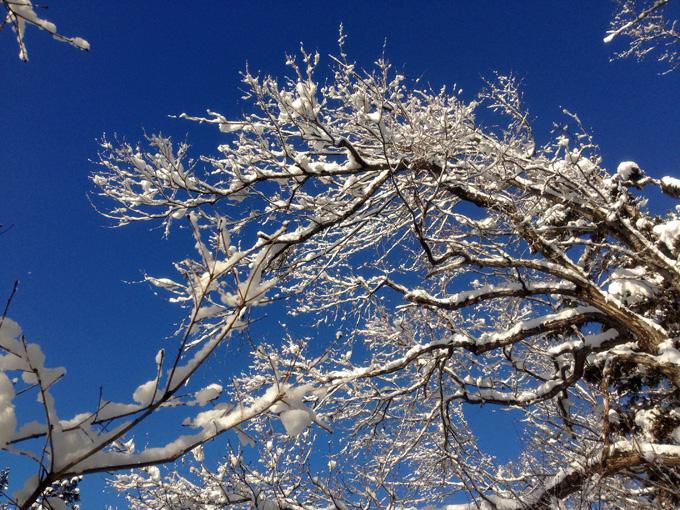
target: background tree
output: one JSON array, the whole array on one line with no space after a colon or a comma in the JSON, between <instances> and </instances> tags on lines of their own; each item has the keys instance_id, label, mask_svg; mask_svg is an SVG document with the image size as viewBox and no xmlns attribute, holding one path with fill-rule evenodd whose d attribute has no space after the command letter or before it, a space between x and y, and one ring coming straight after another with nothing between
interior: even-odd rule
<instances>
[{"instance_id":1,"label":"background tree","mask_svg":"<svg viewBox=\"0 0 680 510\"><path fill-rule=\"evenodd\" d=\"M185 304L203 342L235 317L256 318L255 309L243 315L238 307L267 289L270 297L256 302L283 301L289 314L312 325L310 342L275 334L255 351L252 369L234 384L241 395L257 394L276 382L283 399L243 427L243 442L258 445L259 468L237 447L215 471L206 468L200 455L190 473L120 475L114 485L132 490L131 503L141 508L209 508L242 505L261 508L406 507L443 503L464 492L471 499L470 508L578 508L598 504L608 507L675 508L680 501L677 489L680 448L678 316L680 219L675 208L660 217L647 212L644 195L660 192L680 198L680 181L671 177L652 179L633 162L622 162L614 174L602 168L595 144L572 113L546 145L538 146L513 78L498 76L472 101L464 101L453 91L414 88L381 58L372 72L360 71L343 53L333 61L332 80L324 86L314 76L320 56L302 51L302 64L289 57L292 74L283 82L246 73L243 80L256 111L232 122L218 113L185 119L216 125L226 136L216 155L190 159L187 147L156 135L142 145L102 143L101 169L92 177L101 194L116 204L105 213L122 225L139 221L160 221L168 234L173 224L190 225L201 257L179 263L182 281L148 279L173 294L172 300ZM465 416L470 405L506 408L520 413L527 445L518 461L501 466L481 450ZM246 266L259 268L249 287L241 283ZM326 428L335 434L327 454L320 453Z\"/></svg>"},{"instance_id":2,"label":"background tree","mask_svg":"<svg viewBox=\"0 0 680 510\"><path fill-rule=\"evenodd\" d=\"M618 5L610 24L610 28L604 40L607 44L617 38L625 37L629 40L627 48L616 53L616 58L634 57L639 60L651 53L657 53L657 59L667 65L669 72L678 67L678 44L680 44L680 34L676 29L677 21L665 15L672 0L616 0ZM35 26L52 34L55 39L69 44L82 50L89 50L90 46L86 40L79 37L66 37L58 32L55 24L37 14L32 0L0 0L0 4L5 8L5 16L0 26L0 30L9 24L16 35L19 48L19 58L28 62L28 53L24 37L26 24ZM47 8L42 4L40 8Z\"/></svg>"},{"instance_id":3,"label":"background tree","mask_svg":"<svg viewBox=\"0 0 680 510\"><path fill-rule=\"evenodd\" d=\"M633 57L640 60L651 54L668 68L666 72L674 71L680 64L680 33L677 27L677 20L667 16L667 11L673 7L677 7L676 3L669 0L617 0L618 6L604 41L608 43L617 38L625 38L628 46L615 54L617 58L626 58Z\"/></svg>"}]
</instances>

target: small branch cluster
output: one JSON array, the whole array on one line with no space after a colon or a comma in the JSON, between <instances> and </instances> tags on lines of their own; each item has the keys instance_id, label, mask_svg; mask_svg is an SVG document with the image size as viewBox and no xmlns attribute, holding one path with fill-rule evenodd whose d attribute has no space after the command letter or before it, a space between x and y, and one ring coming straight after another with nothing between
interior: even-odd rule
<instances>
[{"instance_id":1,"label":"small branch cluster","mask_svg":"<svg viewBox=\"0 0 680 510\"><path fill-rule=\"evenodd\" d=\"M666 67L666 72L671 72L680 66L680 33L677 20L667 18L667 12L670 8L671 0L618 0L617 10L612 20L604 42L608 43L617 38L625 38L628 46L615 54L615 58L627 58L632 57L640 61L650 55Z\"/></svg>"}]
</instances>

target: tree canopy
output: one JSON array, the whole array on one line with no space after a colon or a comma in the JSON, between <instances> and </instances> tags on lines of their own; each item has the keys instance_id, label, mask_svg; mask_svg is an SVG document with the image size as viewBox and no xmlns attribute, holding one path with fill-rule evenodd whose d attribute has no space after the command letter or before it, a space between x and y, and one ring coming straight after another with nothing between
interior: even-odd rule
<instances>
[{"instance_id":1,"label":"tree canopy","mask_svg":"<svg viewBox=\"0 0 680 510\"><path fill-rule=\"evenodd\" d=\"M73 489L82 474L118 471L111 484L127 494L131 508L177 509L198 508L320 509L445 507L451 509L676 508L680 503L680 207L680 178L653 178L633 161L622 161L614 171L604 167L596 143L576 114L565 110L553 133L536 134L522 100L521 87L513 76L495 75L473 99L465 99L456 88L429 89L395 71L384 56L366 70L346 55L342 31L337 54L324 72L320 54L304 50L288 58L289 74L282 79L244 71L244 98L250 108L234 120L216 112L178 116L220 131L224 137L214 152L195 155L189 145L156 133L137 144L104 137L92 180L95 207L120 228L139 221L161 226L165 237L190 232L196 253L175 262L176 276L148 275L144 278L184 312L184 320L153 361L154 376L138 385L130 402L115 403L102 397L91 411L66 419L58 415L51 389L65 373L48 366L39 345L29 342L5 309L0 322L0 445L8 452L34 458L40 471L7 501L21 508L62 508L74 504ZM217 383L195 388L190 379L218 351L262 321L272 321L268 338L253 345L249 366L234 377L228 389ZM507 410L521 429L523 448L516 460L500 462L482 447L470 421L471 408ZM130 435L140 424L160 414L175 433L161 445L139 446ZM18 425L12 401L28 391L37 392L45 420ZM228 430L240 439L218 463L206 461L204 445ZM306 327L286 328L266 315L272 309ZM648 200L664 195L670 205L661 214L650 211ZM189 454L174 470L156 467Z\"/></svg>"}]
</instances>

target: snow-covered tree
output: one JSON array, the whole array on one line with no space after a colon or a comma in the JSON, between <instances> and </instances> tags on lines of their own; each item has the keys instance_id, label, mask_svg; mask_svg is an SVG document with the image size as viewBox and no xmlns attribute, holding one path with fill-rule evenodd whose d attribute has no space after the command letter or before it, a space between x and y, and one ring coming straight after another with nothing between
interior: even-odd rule
<instances>
[{"instance_id":1,"label":"snow-covered tree","mask_svg":"<svg viewBox=\"0 0 680 510\"><path fill-rule=\"evenodd\" d=\"M0 4L4 9L4 15L3 19L0 23L0 31L8 24L15 33L19 50L19 58L23 61L28 61L28 52L25 41L25 30L27 25L32 25L51 34L55 40L67 43L79 49L87 51L90 47L89 42L80 37L67 37L58 32L56 25L52 22L39 15L36 11L32 0L0 0Z\"/></svg>"},{"instance_id":2,"label":"snow-covered tree","mask_svg":"<svg viewBox=\"0 0 680 510\"><path fill-rule=\"evenodd\" d=\"M680 67L680 33L677 26L678 20L668 16L668 12L671 7L678 7L677 3L670 0L617 0L617 9L604 40L607 44L617 38L626 38L627 47L617 52L615 58L625 58L632 57L640 60L651 54L666 66L666 71L670 72Z\"/></svg>"},{"instance_id":3,"label":"snow-covered tree","mask_svg":"<svg viewBox=\"0 0 680 510\"><path fill-rule=\"evenodd\" d=\"M185 334L169 371L162 355L140 405L164 405L157 388L172 396L196 365L229 336L266 317L267 306L287 311L292 326L271 325L266 339L255 340L251 367L233 382L233 408L220 398L189 423L211 433L227 418L251 409L248 422L228 420L237 440L216 466L199 448L174 471L140 470L118 476L112 483L129 494L133 508L389 508L438 507L468 499L459 508L676 508L680 503L680 351L680 213L671 204L661 217L646 209L647 197L664 194L668 205L680 198L680 179L648 177L638 164L627 160L610 173L577 116L568 112L546 144L535 138L514 79L498 75L473 99L464 99L457 89L424 90L393 71L383 58L372 71L362 71L345 56L342 46L327 82L317 78L319 55L302 52L301 62L289 57L290 75L283 80L246 73L242 78L254 111L234 121L210 110L205 118L182 113L181 118L215 126L225 137L214 154L190 157L190 147L158 135L138 145L103 140L99 169L93 176L105 215L121 226L136 222L161 222L168 236L176 228L192 231L198 256L176 263L180 278L147 277L187 312ZM481 445L468 413L481 407L511 411L523 436L524 452L510 463L500 463Z\"/></svg>"},{"instance_id":4,"label":"snow-covered tree","mask_svg":"<svg viewBox=\"0 0 680 510\"><path fill-rule=\"evenodd\" d=\"M103 392L93 409L63 419L53 389L66 370L48 367L41 347L27 340L5 309L0 318L0 449L36 462L37 471L19 490L10 490L7 470L0 472L0 491L8 505L26 509L75 507L80 477L91 472L120 472L111 483L129 495L132 508L411 508L428 506L454 508L676 508L680 503L680 351L680 211L669 204L661 217L647 210L646 198L666 195L665 205L680 198L680 179L650 177L631 160L609 173L578 117L568 112L547 143L535 137L513 77L496 76L475 98L464 99L460 91L420 89L380 59L372 71L361 71L342 50L326 80L318 79L319 55L302 52L302 62L289 58L291 73L285 80L245 73L243 78L252 112L234 121L210 110L205 117L182 114L185 120L214 125L225 137L214 154L191 156L190 146L156 135L137 145L103 139L99 168L92 176L103 214L121 226L146 220L162 224L166 235L182 229L191 234L196 257L175 262L178 277L145 277L186 313L175 339L149 361L151 375L131 387L131 401L113 402ZM269 310L290 315L289 325L272 324L265 339L252 338L251 364L226 388L216 383L196 388L191 377L219 350L266 318ZM499 462L482 444L469 414L482 407L509 411L521 431L524 451L510 463ZM634 36L630 55L643 56L653 22L672 41L676 29L658 17L669 0L643 6L626 1L607 38ZM27 59L23 29L30 23L83 50L85 40L60 36L54 25L37 15L30 0L0 0L19 42L20 58ZM134 432L160 416L170 441L135 447ZM219 462L204 453L203 446L225 432L231 444ZM23 410L35 400L44 418L25 422ZM667 49L660 59L677 67L677 54ZM182 457L175 470L156 467Z\"/></svg>"}]
</instances>

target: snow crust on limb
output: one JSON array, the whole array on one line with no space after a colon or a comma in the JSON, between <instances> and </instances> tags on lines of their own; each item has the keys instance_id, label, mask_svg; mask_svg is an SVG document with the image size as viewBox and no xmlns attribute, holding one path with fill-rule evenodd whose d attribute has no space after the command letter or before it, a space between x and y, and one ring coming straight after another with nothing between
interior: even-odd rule
<instances>
[{"instance_id":1,"label":"snow crust on limb","mask_svg":"<svg viewBox=\"0 0 680 510\"><path fill-rule=\"evenodd\" d=\"M285 428L288 435L291 436L296 436L303 432L312 422L312 417L309 410L304 409L289 409L281 412L280 417L282 423Z\"/></svg>"},{"instance_id":2,"label":"snow crust on limb","mask_svg":"<svg viewBox=\"0 0 680 510\"><path fill-rule=\"evenodd\" d=\"M561 489L570 484L572 480L580 477L599 464L600 470L606 473L608 464L621 464L627 467L637 466L645 463L668 462L672 465L678 465L680 461L680 447L673 445L655 444L651 442L644 442L637 444L632 444L626 441L615 442L606 452L599 452L583 465L569 465L551 478L540 488L520 501L510 498L500 498L493 496L466 504L446 505L439 507L444 510L471 510L475 509L494 510L517 510L529 508L545 508L546 504L559 505L559 500L555 495L560 493Z\"/></svg>"},{"instance_id":3,"label":"snow crust on limb","mask_svg":"<svg viewBox=\"0 0 680 510\"><path fill-rule=\"evenodd\" d=\"M9 24L15 32L19 49L19 58L24 61L28 61L28 52L25 40L25 31L27 25L32 25L51 34L55 40L67 43L79 49L86 51L90 50L90 45L88 41L80 37L67 37L59 33L55 24L48 20L39 16L35 11L32 0L1 0L0 2L5 11L4 22Z\"/></svg>"},{"instance_id":4,"label":"snow crust on limb","mask_svg":"<svg viewBox=\"0 0 680 510\"><path fill-rule=\"evenodd\" d=\"M676 198L680 198L680 179L668 176L664 176L661 180L661 187L664 192Z\"/></svg>"}]
</instances>

